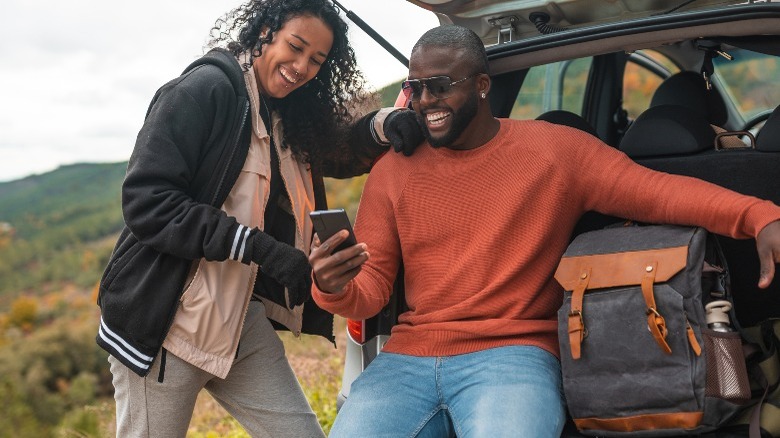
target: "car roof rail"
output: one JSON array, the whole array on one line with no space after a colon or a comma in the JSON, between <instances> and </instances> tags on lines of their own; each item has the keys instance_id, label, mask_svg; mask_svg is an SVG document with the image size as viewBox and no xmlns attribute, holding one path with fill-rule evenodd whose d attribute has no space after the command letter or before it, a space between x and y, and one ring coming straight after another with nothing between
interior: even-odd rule
<instances>
[{"instance_id":1,"label":"car roof rail","mask_svg":"<svg viewBox=\"0 0 780 438\"><path fill-rule=\"evenodd\" d=\"M370 26L352 11L347 9L336 0L331 0L337 8L344 12L347 17L386 50L406 67L409 68L409 59L406 57Z\"/></svg>"}]
</instances>

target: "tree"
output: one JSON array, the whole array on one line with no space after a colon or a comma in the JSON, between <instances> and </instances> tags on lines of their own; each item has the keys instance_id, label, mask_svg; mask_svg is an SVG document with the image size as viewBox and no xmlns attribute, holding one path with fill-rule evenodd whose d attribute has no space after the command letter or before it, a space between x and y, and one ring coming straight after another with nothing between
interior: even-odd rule
<instances>
[{"instance_id":1,"label":"tree","mask_svg":"<svg viewBox=\"0 0 780 438\"><path fill-rule=\"evenodd\" d=\"M32 328L37 318L38 310L38 306L37 302L34 298L25 296L20 296L13 301L9 315L9 324L25 331L30 331Z\"/></svg>"}]
</instances>

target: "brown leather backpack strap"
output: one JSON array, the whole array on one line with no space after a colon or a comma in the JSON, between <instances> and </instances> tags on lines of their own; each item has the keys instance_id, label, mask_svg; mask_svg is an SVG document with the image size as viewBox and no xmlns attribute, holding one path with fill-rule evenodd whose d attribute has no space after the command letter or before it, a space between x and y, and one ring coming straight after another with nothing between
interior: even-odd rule
<instances>
[{"instance_id":1,"label":"brown leather backpack strap","mask_svg":"<svg viewBox=\"0 0 780 438\"><path fill-rule=\"evenodd\" d=\"M572 294L570 311L568 317L568 328L570 347L572 358L576 360L581 357L581 343L587 334L582 315L582 311L584 295L591 277L591 268L585 268L580 274L579 280Z\"/></svg>"},{"instance_id":2,"label":"brown leather backpack strap","mask_svg":"<svg viewBox=\"0 0 780 438\"><path fill-rule=\"evenodd\" d=\"M671 349L665 339L668 331L666 327L665 320L662 315L658 312L654 297L653 285L654 285L658 262L652 262L647 265L642 279L641 286L642 293L647 306L647 315L648 327L655 340L661 348L667 354L671 354Z\"/></svg>"}]
</instances>

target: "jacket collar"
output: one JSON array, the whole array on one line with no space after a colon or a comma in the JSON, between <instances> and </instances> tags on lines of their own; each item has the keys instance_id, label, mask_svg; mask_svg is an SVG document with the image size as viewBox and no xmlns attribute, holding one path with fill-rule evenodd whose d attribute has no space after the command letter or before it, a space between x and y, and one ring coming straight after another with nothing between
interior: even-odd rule
<instances>
[{"instance_id":1,"label":"jacket collar","mask_svg":"<svg viewBox=\"0 0 780 438\"><path fill-rule=\"evenodd\" d=\"M260 138L269 137L269 132L259 116L261 108L260 96L255 74L253 69L250 66L243 74L252 113L252 127L254 134ZM279 132L280 126L280 120L276 113L272 112L270 118L272 127L271 132ZM244 64L249 62L249 53L245 52L239 55L239 62Z\"/></svg>"}]
</instances>

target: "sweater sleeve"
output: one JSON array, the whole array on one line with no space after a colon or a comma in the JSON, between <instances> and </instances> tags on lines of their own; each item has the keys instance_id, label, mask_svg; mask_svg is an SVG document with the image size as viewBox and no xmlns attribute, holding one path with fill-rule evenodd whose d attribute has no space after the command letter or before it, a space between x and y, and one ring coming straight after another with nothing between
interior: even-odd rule
<instances>
[{"instance_id":1,"label":"sweater sleeve","mask_svg":"<svg viewBox=\"0 0 780 438\"><path fill-rule=\"evenodd\" d=\"M403 177L395 174L389 167L378 165L368 176L360 202L355 225L355 232L358 242L366 242L369 259L363 266L359 274L347 284L342 292L333 294L322 291L314 284L312 296L318 306L330 312L351 319L364 319L374 316L387 304L392 293L392 287L398 272L401 258L400 242L395 219L395 198L398 187L403 186ZM388 159L393 157L386 156L381 159L380 163Z\"/></svg>"},{"instance_id":2,"label":"sweater sleeve","mask_svg":"<svg viewBox=\"0 0 780 438\"><path fill-rule=\"evenodd\" d=\"M697 178L670 174L649 169L634 162L622 152L596 141L578 146L579 159L567 161L577 167L568 170L577 179L572 186L578 188L581 196L586 199L586 209L644 222L700 226L712 232L736 238L754 238L768 223L780 219L780 208L771 202L740 194Z\"/></svg>"},{"instance_id":3,"label":"sweater sleeve","mask_svg":"<svg viewBox=\"0 0 780 438\"><path fill-rule=\"evenodd\" d=\"M188 259L205 258L209 260L227 260L236 237L241 230L245 235L248 230L218 208L195 200L196 192L192 184L202 160L215 138L224 140L232 127L228 115L235 112L235 96L224 75L216 76L217 67L200 67L187 77L180 78L162 87L151 104L130 159L122 190L122 207L126 225L138 240L160 252ZM216 175L210 184L218 184Z\"/></svg>"}]
</instances>

